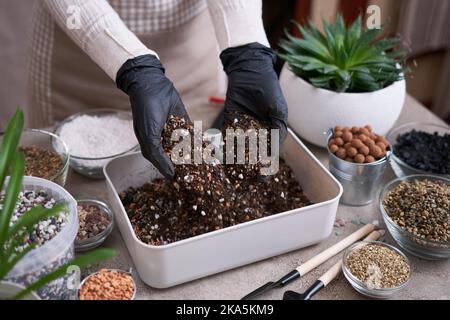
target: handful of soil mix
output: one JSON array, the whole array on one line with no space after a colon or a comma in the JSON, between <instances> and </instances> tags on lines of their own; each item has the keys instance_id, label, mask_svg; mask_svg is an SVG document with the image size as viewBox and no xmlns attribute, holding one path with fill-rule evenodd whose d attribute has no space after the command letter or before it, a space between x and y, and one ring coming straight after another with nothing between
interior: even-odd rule
<instances>
[{"instance_id":1,"label":"handful of soil mix","mask_svg":"<svg viewBox=\"0 0 450 320\"><path fill-rule=\"evenodd\" d=\"M280 161L279 170L275 175L269 176L265 179L258 179L260 164L239 164L223 165L219 163L209 163L202 161L199 165L192 162L175 165L175 176L172 182L159 179L149 182L138 188L131 188L119 194L138 238L143 242L154 245L163 245L244 222L312 204L303 193L291 170L284 162ZM171 141L172 132L177 129L186 129L192 137L194 132L194 125L186 120L171 116L164 129L162 136L162 144L166 153L170 156L176 142ZM251 128L263 128L255 119L244 115L238 122L233 121L234 127L245 128L247 124ZM191 155L181 155L187 159L193 159L194 148L205 150L207 144L203 142L196 146L192 142Z\"/></svg>"}]
</instances>

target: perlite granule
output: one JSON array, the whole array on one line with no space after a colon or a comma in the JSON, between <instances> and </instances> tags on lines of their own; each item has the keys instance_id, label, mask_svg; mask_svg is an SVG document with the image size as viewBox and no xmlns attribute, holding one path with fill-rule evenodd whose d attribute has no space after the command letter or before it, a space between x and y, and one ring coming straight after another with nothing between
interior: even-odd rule
<instances>
[{"instance_id":1,"label":"perlite granule","mask_svg":"<svg viewBox=\"0 0 450 320\"><path fill-rule=\"evenodd\" d=\"M71 155L79 157L92 158L98 158L116 155L127 151L137 145L137 140L134 133L132 121L123 119L113 115L100 117L98 116L82 115L66 123L62 126L59 135L67 144Z\"/></svg>"}]
</instances>

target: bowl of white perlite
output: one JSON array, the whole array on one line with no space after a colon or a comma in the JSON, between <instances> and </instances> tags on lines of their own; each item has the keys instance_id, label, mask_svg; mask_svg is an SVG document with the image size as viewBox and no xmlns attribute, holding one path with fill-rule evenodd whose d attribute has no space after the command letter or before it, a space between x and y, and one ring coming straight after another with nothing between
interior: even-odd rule
<instances>
[{"instance_id":1,"label":"bowl of white perlite","mask_svg":"<svg viewBox=\"0 0 450 320\"><path fill-rule=\"evenodd\" d=\"M70 167L77 172L89 178L98 179L104 179L103 168L111 159L138 150L139 145L134 133L133 126L133 121L131 112L113 109L91 109L73 115L67 118L55 127L55 133L63 139L68 147L70 155Z\"/></svg>"}]
</instances>

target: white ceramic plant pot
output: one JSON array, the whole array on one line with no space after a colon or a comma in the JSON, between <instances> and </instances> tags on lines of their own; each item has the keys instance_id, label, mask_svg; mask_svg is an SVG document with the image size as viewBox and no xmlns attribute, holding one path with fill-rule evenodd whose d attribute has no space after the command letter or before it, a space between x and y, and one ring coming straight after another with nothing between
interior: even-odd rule
<instances>
[{"instance_id":1,"label":"white ceramic plant pot","mask_svg":"<svg viewBox=\"0 0 450 320\"><path fill-rule=\"evenodd\" d=\"M317 88L294 74L285 63L281 73L280 80L281 87L289 107L289 115L288 122L290 127L303 138L309 142L322 147L326 147L326 130L337 125L348 126L362 126L370 124L377 134L384 135L391 129L398 118L404 105L406 90L406 85L404 80L396 82L385 88L377 91L366 93L339 93L328 90Z\"/></svg>"},{"instance_id":2,"label":"white ceramic plant pot","mask_svg":"<svg viewBox=\"0 0 450 320\"><path fill-rule=\"evenodd\" d=\"M0 300L3 300L10 299L13 297L25 288L24 286L12 282L6 281L0 281ZM21 300L40 300L40 297L34 292L32 292L28 294Z\"/></svg>"}]
</instances>

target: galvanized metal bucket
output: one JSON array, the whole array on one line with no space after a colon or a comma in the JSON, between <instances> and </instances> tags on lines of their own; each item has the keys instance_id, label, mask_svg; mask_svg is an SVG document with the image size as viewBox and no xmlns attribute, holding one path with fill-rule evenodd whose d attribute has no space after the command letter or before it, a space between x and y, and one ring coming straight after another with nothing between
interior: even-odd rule
<instances>
[{"instance_id":1,"label":"galvanized metal bucket","mask_svg":"<svg viewBox=\"0 0 450 320\"><path fill-rule=\"evenodd\" d=\"M340 200L341 203L352 206L362 206L370 204L375 199L381 184L380 183L390 158L391 154L390 150L384 158L372 163L359 164L346 161L339 158L332 153L331 153L327 147L329 155L329 170L343 186L343 194ZM332 135L332 131L330 131L328 135L327 143Z\"/></svg>"}]
</instances>

